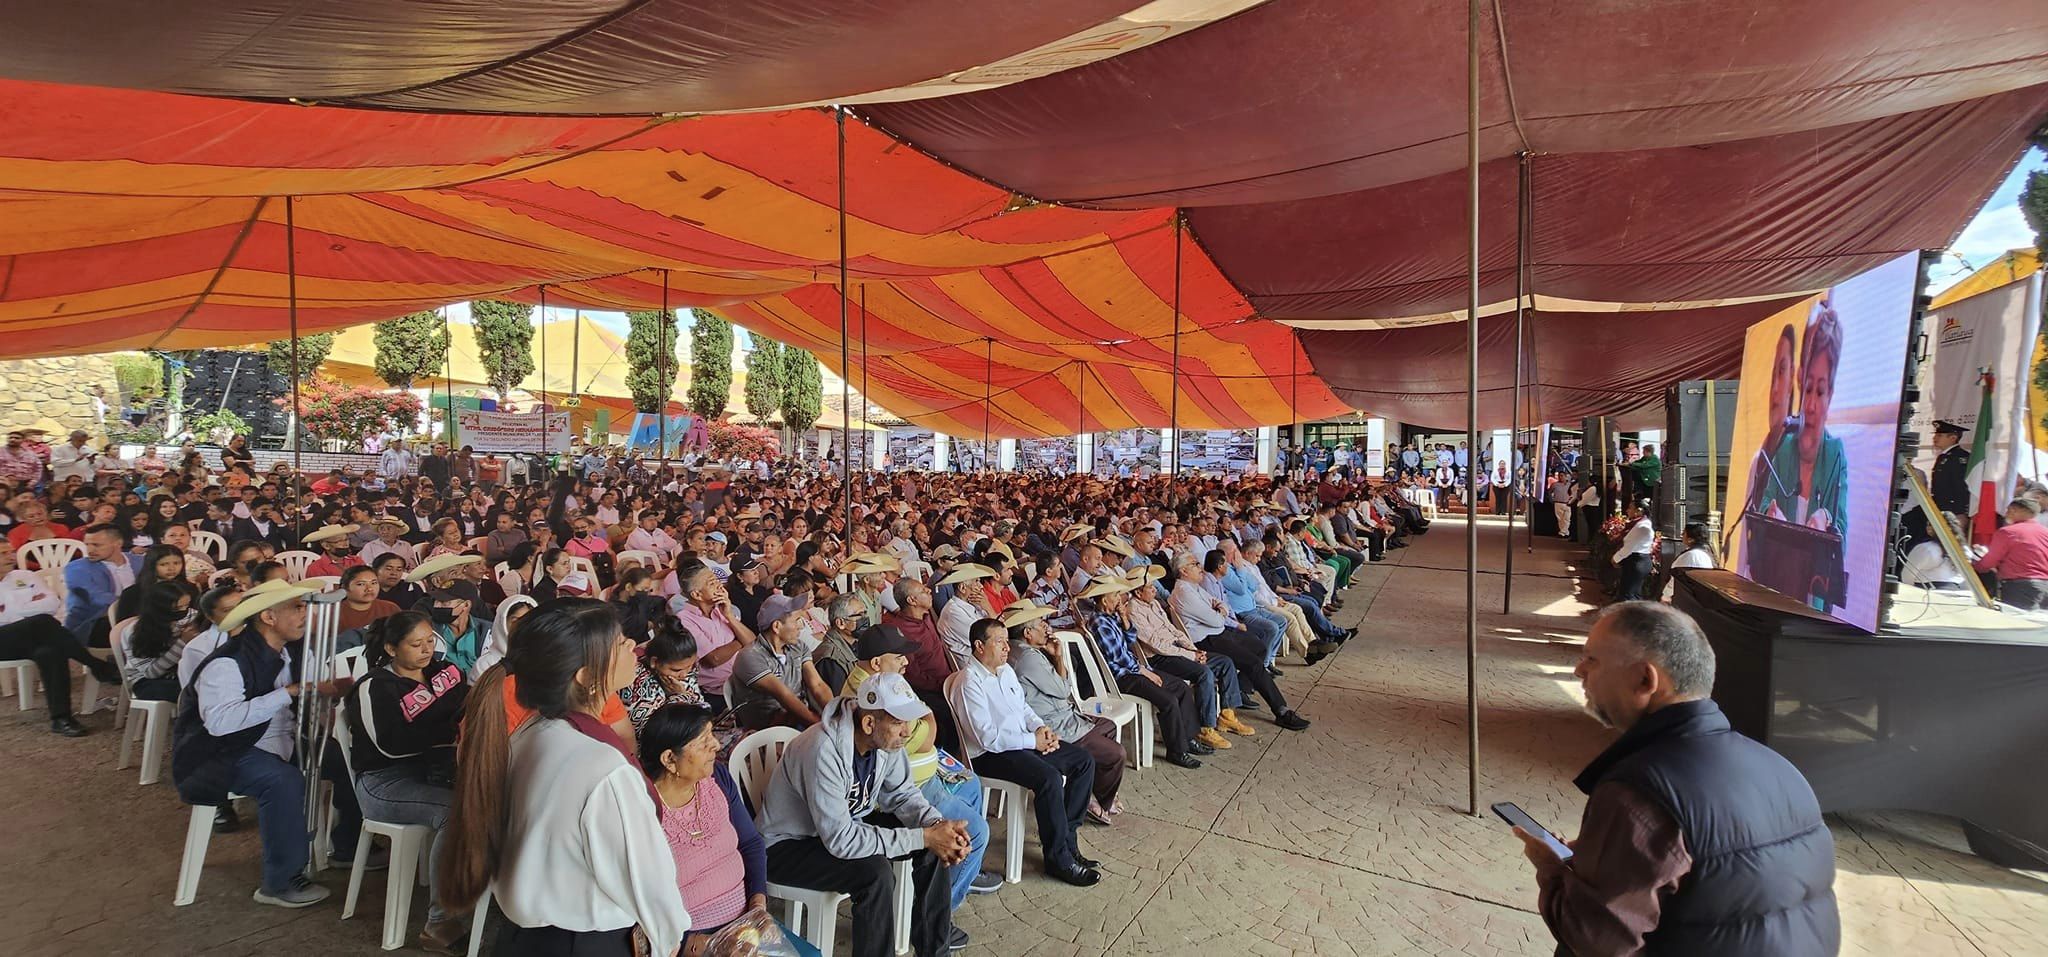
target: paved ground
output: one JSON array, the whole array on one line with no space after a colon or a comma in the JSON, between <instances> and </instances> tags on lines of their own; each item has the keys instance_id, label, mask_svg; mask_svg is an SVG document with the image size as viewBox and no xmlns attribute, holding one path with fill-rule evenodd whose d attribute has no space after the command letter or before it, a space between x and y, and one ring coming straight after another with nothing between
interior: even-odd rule
<instances>
[{"instance_id":1,"label":"paved ground","mask_svg":"<svg viewBox=\"0 0 2048 957\"><path fill-rule=\"evenodd\" d=\"M1282 687L1317 724L1306 734L1285 734L1255 717L1260 733L1193 772L1161 764L1126 777L1126 812L1114 828L1087 828L1083 846L1108 869L1103 885L1082 892L1037 876L1034 844L1024 883L969 902L958 919L978 941L970 953L1040 957L1117 954L1546 955L1552 951L1517 844L1493 818L1466 816L1463 527L1446 521L1415 545L1364 571L1339 620L1363 626L1345 653L1315 668L1289 667ZM372 875L356 920L337 922L346 874L329 874L336 901L304 912L280 911L251 904L257 841L249 832L215 838L195 906L169 905L186 814L166 785L137 788L132 771L113 771L113 735L66 741L42 733L41 712L21 714L0 701L0 806L8 809L0 857L0 954L374 954L384 881ZM1509 799L1568 832L1581 804L1568 779L1610 736L1582 714L1570 671L1586 624L1567 547L1543 540L1533 555L1517 552L1513 613L1501 616L1501 575L1481 575L1481 804ZM1967 854L1954 822L1925 815L1893 814L1835 818L1846 954L2048 954L2048 878L1995 868ZM1500 568L1503 528L1482 525L1482 569ZM103 732L111 721L104 712L86 720Z\"/></svg>"}]
</instances>

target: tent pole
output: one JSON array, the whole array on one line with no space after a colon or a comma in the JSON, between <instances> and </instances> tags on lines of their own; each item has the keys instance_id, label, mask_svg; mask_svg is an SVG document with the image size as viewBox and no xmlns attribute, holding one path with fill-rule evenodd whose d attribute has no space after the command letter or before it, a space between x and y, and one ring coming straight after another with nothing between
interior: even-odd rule
<instances>
[{"instance_id":1,"label":"tent pole","mask_svg":"<svg viewBox=\"0 0 2048 957\"><path fill-rule=\"evenodd\" d=\"M298 540L303 534L302 524L303 512L299 489L302 475L302 442L299 434L303 427L302 418L300 379L303 370L300 365L296 260L295 239L295 197L286 196L286 228L288 300L288 312L291 340L290 345L292 404L291 427L288 431L293 455L292 501L294 541Z\"/></svg>"},{"instance_id":2,"label":"tent pole","mask_svg":"<svg viewBox=\"0 0 2048 957\"><path fill-rule=\"evenodd\" d=\"M851 484L850 417L850 380L851 376L847 284L848 267L845 109L835 106L837 178L838 289L841 342L842 409L841 448L842 491L844 496L844 517L843 534L850 540L853 522L853 493Z\"/></svg>"},{"instance_id":3,"label":"tent pole","mask_svg":"<svg viewBox=\"0 0 2048 957\"><path fill-rule=\"evenodd\" d=\"M545 380L545 374L547 363L547 337L545 333L547 320L546 287L544 283L539 288L539 306L540 316L539 331L541 342L541 359L537 372L537 383L541 393L539 399L542 430L542 442L539 454L543 465L544 481L552 478L553 469L547 466L549 459L549 410Z\"/></svg>"},{"instance_id":4,"label":"tent pole","mask_svg":"<svg viewBox=\"0 0 2048 957\"><path fill-rule=\"evenodd\" d=\"M1082 443L1081 438L1087 435L1087 425L1085 391L1086 367L1085 360L1077 360L1077 390L1078 412L1077 416L1079 431L1077 435L1076 448L1077 454L1076 467L1079 471L1080 463L1078 454ZM1089 458L1086 470L1092 475L1094 468L1094 452L1092 447L1088 450Z\"/></svg>"},{"instance_id":5,"label":"tent pole","mask_svg":"<svg viewBox=\"0 0 2048 957\"><path fill-rule=\"evenodd\" d=\"M867 335L868 315L865 299L865 283L859 290L861 348L862 404L863 471L874 463L871 446L874 438L869 432L869 411L868 344Z\"/></svg>"},{"instance_id":6,"label":"tent pole","mask_svg":"<svg viewBox=\"0 0 2048 957\"><path fill-rule=\"evenodd\" d=\"M988 470L989 466L990 425L992 410L992 369L993 337L986 338L984 418L984 433L981 447L982 463L982 470Z\"/></svg>"},{"instance_id":7,"label":"tent pole","mask_svg":"<svg viewBox=\"0 0 2048 957\"><path fill-rule=\"evenodd\" d=\"M846 108L834 107L831 111L831 119L838 134L838 151L840 155L840 278L840 494L846 495L846 540L851 541L854 534L854 450L851 445L854 404L854 378L846 322Z\"/></svg>"},{"instance_id":8,"label":"tent pole","mask_svg":"<svg viewBox=\"0 0 2048 957\"><path fill-rule=\"evenodd\" d=\"M1511 610L1515 527L1518 508L1513 496L1517 476L1516 459L1519 447L1522 401L1524 355L1523 351L1525 258L1526 254L1525 237L1520 229L1521 210L1527 201L1526 184L1528 153L1525 149L1518 156L1520 174L1517 189L1517 229L1516 242L1515 367L1513 380L1509 461L1509 493L1504 497L1508 503L1508 528L1505 544L1502 615L1507 615ZM1532 515L1524 525L1533 528L1533 506Z\"/></svg>"},{"instance_id":9,"label":"tent pole","mask_svg":"<svg viewBox=\"0 0 2048 957\"><path fill-rule=\"evenodd\" d=\"M670 303L670 274L668 269L662 269L662 316L656 330L657 381L659 385L659 394L654 412L657 419L657 447L655 451L657 462L666 462L666 409L674 386L668 367L672 350L670 335L673 319Z\"/></svg>"},{"instance_id":10,"label":"tent pole","mask_svg":"<svg viewBox=\"0 0 2048 957\"><path fill-rule=\"evenodd\" d=\"M1181 435L1178 413L1180 388L1181 306L1180 308L1183 226L1181 212L1174 210L1174 249L1172 307L1173 316L1172 367L1170 398L1170 427L1173 434L1167 454L1167 475L1179 475Z\"/></svg>"},{"instance_id":11,"label":"tent pole","mask_svg":"<svg viewBox=\"0 0 2048 957\"><path fill-rule=\"evenodd\" d=\"M444 337L447 344L444 350L444 380L446 404L444 411L444 424L447 442L450 446L452 455L456 447L456 433L453 402L452 363L453 336L452 331L452 320L445 306L441 310L444 326Z\"/></svg>"},{"instance_id":12,"label":"tent pole","mask_svg":"<svg viewBox=\"0 0 2048 957\"><path fill-rule=\"evenodd\" d=\"M1480 181L1479 176L1479 39L1482 0L1468 0L1467 67L1467 191L1468 213L1467 281L1467 361L1468 465L1466 471L1466 597L1465 622L1467 680L1468 814L1479 815L1477 667L1477 599L1478 525L1476 519L1477 470L1479 441L1478 410L1479 338L1478 330L1480 233L1479 228Z\"/></svg>"},{"instance_id":13,"label":"tent pole","mask_svg":"<svg viewBox=\"0 0 2048 957\"><path fill-rule=\"evenodd\" d=\"M1534 312L1533 282L1526 281L1529 268L1528 250L1534 243L1533 154L1525 149L1521 155L1518 182L1519 201L1517 219L1518 287L1527 286L1529 293L1528 311ZM1529 463L1531 486L1528 496L1533 517L1535 490L1546 479L1547 461L1538 463L1532 459ZM1528 384L1527 410L1532 428L1540 430L1541 424L1534 421L1540 417L1540 393L1535 391L1539 384L1532 381ZM1532 317L1524 332L1518 328L1517 347L1521 350L1525 334L1530 366L1541 367L1535 355L1534 339L1536 331ZM1533 555L1533 518L1524 521L1526 553Z\"/></svg>"}]
</instances>

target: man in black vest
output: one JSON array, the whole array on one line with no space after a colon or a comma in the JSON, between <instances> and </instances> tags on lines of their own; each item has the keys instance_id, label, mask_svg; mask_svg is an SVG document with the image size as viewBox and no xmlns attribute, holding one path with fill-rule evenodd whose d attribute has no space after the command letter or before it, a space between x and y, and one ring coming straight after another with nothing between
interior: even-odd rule
<instances>
[{"instance_id":1,"label":"man in black vest","mask_svg":"<svg viewBox=\"0 0 2048 957\"><path fill-rule=\"evenodd\" d=\"M251 590L220 624L231 637L198 666L180 702L173 726L172 773L180 798L195 806L223 806L230 791L258 801L262 848L262 881L253 897L258 903L297 909L324 900L330 892L304 877L309 848L302 770L292 761L295 742L295 701L302 687L293 681L286 645L303 637L306 619L305 599L312 589L273 586L270 590ZM331 681L320 693L335 694Z\"/></svg>"},{"instance_id":2,"label":"man in black vest","mask_svg":"<svg viewBox=\"0 0 2048 957\"><path fill-rule=\"evenodd\" d=\"M1516 829L1537 872L1539 911L1559 943L1558 954L1769 955L1776 957L1818 957L1839 952L1840 928L1834 892L1835 848L1811 788L1797 770L1777 753L1733 730L1709 695L1716 671L1713 650L1693 619L1661 603L1634 601L1612 605L1597 619L1577 669L1592 716L1624 733L1573 782L1589 796L1570 861L1562 861L1539 839Z\"/></svg>"}]
</instances>

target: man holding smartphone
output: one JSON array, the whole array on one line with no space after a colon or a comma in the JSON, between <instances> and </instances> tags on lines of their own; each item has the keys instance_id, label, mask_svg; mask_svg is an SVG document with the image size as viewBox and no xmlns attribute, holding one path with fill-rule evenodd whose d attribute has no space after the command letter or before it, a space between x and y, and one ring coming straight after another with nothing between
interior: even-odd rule
<instances>
[{"instance_id":1,"label":"man holding smartphone","mask_svg":"<svg viewBox=\"0 0 2048 957\"><path fill-rule=\"evenodd\" d=\"M1704 634L1689 616L1658 602L1632 601L1613 605L1600 614L1576 670L1592 716L1622 733L1573 783L1589 796L1571 858L1565 861L1541 835L1515 828L1537 873L1540 912L1565 953L1585 955L1638 954L1769 954L1779 957L1837 954L1841 930L1834 895L1835 847L1810 786L1785 758L1735 731L1710 697L1716 661Z\"/></svg>"}]
</instances>

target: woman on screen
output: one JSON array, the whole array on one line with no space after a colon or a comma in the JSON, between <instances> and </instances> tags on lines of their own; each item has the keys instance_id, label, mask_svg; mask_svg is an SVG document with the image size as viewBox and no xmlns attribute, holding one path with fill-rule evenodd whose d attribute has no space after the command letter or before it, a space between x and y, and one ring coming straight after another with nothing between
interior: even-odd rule
<instances>
[{"instance_id":1,"label":"woman on screen","mask_svg":"<svg viewBox=\"0 0 2048 957\"><path fill-rule=\"evenodd\" d=\"M1801 404L1798 428L1784 437L1770 465L1779 479L1768 498L1770 516L1832 533L1844 539L1837 556L1846 552L1848 471L1844 444L1826 429L1843 344L1841 327L1829 300L1817 302L1805 333L1801 363ZM1820 611L1830 606L1824 595L1808 595L1806 600ZM1837 567L1829 580L1838 580L1841 572Z\"/></svg>"}]
</instances>

